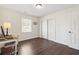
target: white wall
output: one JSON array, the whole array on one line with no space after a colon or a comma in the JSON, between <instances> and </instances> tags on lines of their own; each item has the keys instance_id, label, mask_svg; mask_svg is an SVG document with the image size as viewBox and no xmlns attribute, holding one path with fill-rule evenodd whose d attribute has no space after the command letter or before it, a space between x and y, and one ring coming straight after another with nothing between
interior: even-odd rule
<instances>
[{"instance_id":1,"label":"white wall","mask_svg":"<svg viewBox=\"0 0 79 59\"><path fill-rule=\"evenodd\" d=\"M56 32L55 33L57 35L55 37L56 40L54 40L55 41L69 46L76 49L79 49L79 6L74 7L66 9L49 14L46 16L40 18L40 22L41 20L49 20L49 19L54 19L56 22L55 23L56 25L55 25L56 29L55 29ZM40 36L42 36L42 33L41 32L42 32L42 30L40 30L40 32L41 33ZM40 25L40 28L42 29ZM71 31L71 33L68 32ZM50 36L47 34L48 36ZM52 33L51 35L53 35ZM51 26L52 27L52 25ZM53 41L53 40L52 41Z\"/></svg>"},{"instance_id":2,"label":"white wall","mask_svg":"<svg viewBox=\"0 0 79 59\"><path fill-rule=\"evenodd\" d=\"M9 29L9 33L13 35L19 35L19 37L20 39L18 40L23 40L32 38L39 37L39 22L38 18L31 16L30 16L26 14L21 13L10 9L0 7L0 24L1 26L4 22L8 21L11 22L12 26L12 27L13 28ZM33 20L33 22L37 22L37 25L32 25L32 32L28 33L22 33L22 31L21 22L22 18L29 18Z\"/></svg>"}]
</instances>

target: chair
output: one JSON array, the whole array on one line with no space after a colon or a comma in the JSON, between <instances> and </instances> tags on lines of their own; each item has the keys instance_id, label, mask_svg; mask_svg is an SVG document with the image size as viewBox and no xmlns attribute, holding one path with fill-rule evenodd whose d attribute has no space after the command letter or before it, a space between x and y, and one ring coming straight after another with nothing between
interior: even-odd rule
<instances>
[{"instance_id":1,"label":"chair","mask_svg":"<svg viewBox=\"0 0 79 59\"><path fill-rule=\"evenodd\" d=\"M9 42L11 43L6 43L4 47L1 48L1 51L3 55L14 55L15 53L15 42Z\"/></svg>"}]
</instances>

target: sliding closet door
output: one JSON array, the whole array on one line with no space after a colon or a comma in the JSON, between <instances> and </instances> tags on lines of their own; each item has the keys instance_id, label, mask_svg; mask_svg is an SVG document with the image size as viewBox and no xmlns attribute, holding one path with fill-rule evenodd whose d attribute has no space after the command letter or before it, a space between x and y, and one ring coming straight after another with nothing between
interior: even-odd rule
<instances>
[{"instance_id":1,"label":"sliding closet door","mask_svg":"<svg viewBox=\"0 0 79 59\"><path fill-rule=\"evenodd\" d=\"M56 41L55 40L55 20L53 19L48 19L48 40Z\"/></svg>"},{"instance_id":2,"label":"sliding closet door","mask_svg":"<svg viewBox=\"0 0 79 59\"><path fill-rule=\"evenodd\" d=\"M46 38L47 40L47 20L45 19L41 21L42 26L41 24L42 34L42 38Z\"/></svg>"}]
</instances>

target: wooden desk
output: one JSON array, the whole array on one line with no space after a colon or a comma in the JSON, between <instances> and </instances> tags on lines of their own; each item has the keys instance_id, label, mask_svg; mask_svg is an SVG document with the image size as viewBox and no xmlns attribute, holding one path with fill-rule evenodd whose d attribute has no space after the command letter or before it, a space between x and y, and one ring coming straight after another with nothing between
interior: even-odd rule
<instances>
[{"instance_id":1,"label":"wooden desk","mask_svg":"<svg viewBox=\"0 0 79 59\"><path fill-rule=\"evenodd\" d=\"M6 43L15 42L15 56L17 53L17 49L18 39L1 39L0 41L0 45L5 45Z\"/></svg>"}]
</instances>

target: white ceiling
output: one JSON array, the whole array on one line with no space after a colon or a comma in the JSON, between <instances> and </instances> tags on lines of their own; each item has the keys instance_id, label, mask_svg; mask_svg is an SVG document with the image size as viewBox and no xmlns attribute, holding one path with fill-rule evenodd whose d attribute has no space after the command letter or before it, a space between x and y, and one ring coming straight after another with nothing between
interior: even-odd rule
<instances>
[{"instance_id":1,"label":"white ceiling","mask_svg":"<svg viewBox=\"0 0 79 59\"><path fill-rule=\"evenodd\" d=\"M52 12L53 12L67 8L72 7L77 5L71 4L44 4L43 7L44 8L38 9L35 7L34 8L34 4L0 4L0 6L7 8L12 9L16 11L26 13L32 16L40 17L48 14Z\"/></svg>"}]
</instances>

